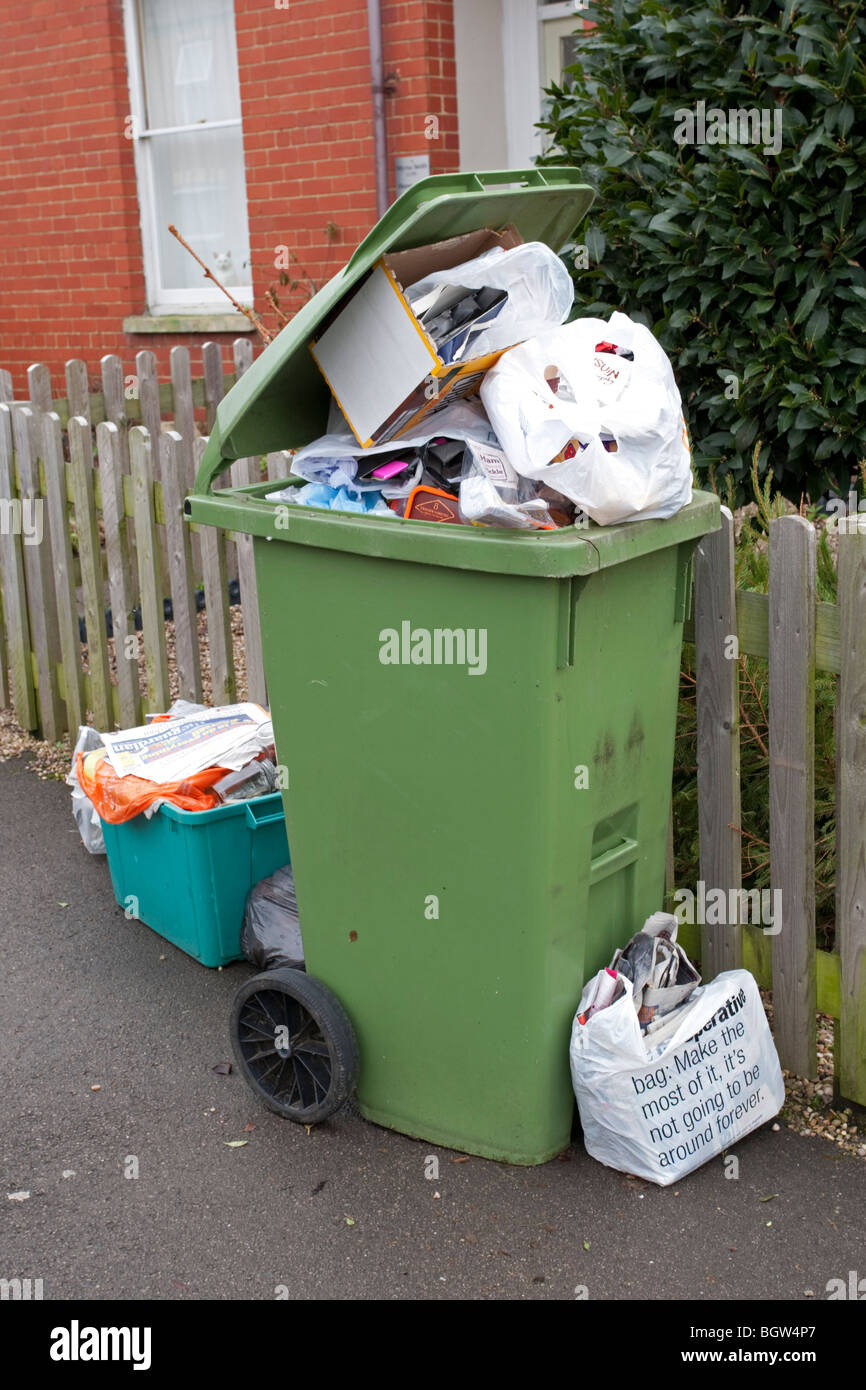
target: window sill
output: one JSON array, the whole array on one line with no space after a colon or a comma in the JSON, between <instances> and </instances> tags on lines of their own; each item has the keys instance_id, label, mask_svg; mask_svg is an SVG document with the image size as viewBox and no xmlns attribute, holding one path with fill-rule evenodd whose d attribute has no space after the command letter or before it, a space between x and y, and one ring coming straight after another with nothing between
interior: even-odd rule
<instances>
[{"instance_id":1,"label":"window sill","mask_svg":"<svg viewBox=\"0 0 866 1390\"><path fill-rule=\"evenodd\" d=\"M123 332L128 334L181 333L251 333L256 331L248 319L241 313L221 313L142 315L124 317L122 325Z\"/></svg>"}]
</instances>

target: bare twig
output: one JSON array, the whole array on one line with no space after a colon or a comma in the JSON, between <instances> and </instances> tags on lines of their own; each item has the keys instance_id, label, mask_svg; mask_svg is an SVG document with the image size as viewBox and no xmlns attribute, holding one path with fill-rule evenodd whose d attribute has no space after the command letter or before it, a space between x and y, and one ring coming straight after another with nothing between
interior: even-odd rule
<instances>
[{"instance_id":1,"label":"bare twig","mask_svg":"<svg viewBox=\"0 0 866 1390\"><path fill-rule=\"evenodd\" d=\"M272 285L266 292L266 297L271 304L283 327L291 321L281 308L275 292Z\"/></svg>"},{"instance_id":2,"label":"bare twig","mask_svg":"<svg viewBox=\"0 0 866 1390\"><path fill-rule=\"evenodd\" d=\"M770 848L769 842L761 839L743 828L730 822L727 827L740 835L742 839L750 844L757 844L769 850Z\"/></svg>"},{"instance_id":3,"label":"bare twig","mask_svg":"<svg viewBox=\"0 0 866 1390\"><path fill-rule=\"evenodd\" d=\"M757 686L747 665L745 657L741 656L739 660L740 667L748 683L759 710L762 724L768 724L762 694L758 692ZM741 701L740 710L741 723L749 730L765 758L769 758L769 750L757 728L746 712L744 705Z\"/></svg>"},{"instance_id":4,"label":"bare twig","mask_svg":"<svg viewBox=\"0 0 866 1390\"><path fill-rule=\"evenodd\" d=\"M168 230L202 267L205 274L230 301L240 313L247 317L259 333L266 345L272 341L273 336L255 310L238 302L229 291L217 278L201 258L189 245L173 224L168 224Z\"/></svg>"}]
</instances>

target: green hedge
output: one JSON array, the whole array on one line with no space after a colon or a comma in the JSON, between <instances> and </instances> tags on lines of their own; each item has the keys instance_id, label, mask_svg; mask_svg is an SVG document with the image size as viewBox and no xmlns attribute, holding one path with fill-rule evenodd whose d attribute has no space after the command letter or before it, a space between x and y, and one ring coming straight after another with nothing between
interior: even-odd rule
<instances>
[{"instance_id":1,"label":"green hedge","mask_svg":"<svg viewBox=\"0 0 866 1390\"><path fill-rule=\"evenodd\" d=\"M803 0L785 5L755 0L748 11L729 0L687 6L648 0L602 0L585 13L597 25L580 39L579 58L561 87L550 88L545 163L576 165L599 192L574 263L578 302L589 312L627 311L652 327L672 359L684 399L700 477L731 478L739 501L757 441L762 441L762 471L771 466L778 486L795 502L804 492L814 500L830 487L847 494L849 477L866 454L866 272L865 252L866 15L854 0ZM763 132L753 126L752 109L763 114Z\"/></svg>"}]
</instances>

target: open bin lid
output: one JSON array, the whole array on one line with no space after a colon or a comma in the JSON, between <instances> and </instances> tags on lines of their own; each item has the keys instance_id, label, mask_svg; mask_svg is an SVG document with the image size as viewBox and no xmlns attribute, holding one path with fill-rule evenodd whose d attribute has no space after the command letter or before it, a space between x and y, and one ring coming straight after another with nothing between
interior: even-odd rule
<instances>
[{"instance_id":1,"label":"open bin lid","mask_svg":"<svg viewBox=\"0 0 866 1390\"><path fill-rule=\"evenodd\" d=\"M399 519L383 520L309 509L293 520L291 535L275 526L276 504L264 500L274 483L212 491L213 480L236 459L303 446L326 431L330 392L308 347L325 318L385 252L407 250L485 228L514 224L525 241L542 241L556 252L569 240L593 201L594 191L572 167L536 169L433 175L412 186L394 203L357 248L349 261L285 326L219 404L210 438L185 510L191 520L274 539L455 567L554 576L589 573L647 550L693 538L718 527L718 500L700 493L672 522L637 522L614 527L532 534ZM678 536L662 529L677 523Z\"/></svg>"},{"instance_id":2,"label":"open bin lid","mask_svg":"<svg viewBox=\"0 0 866 1390\"><path fill-rule=\"evenodd\" d=\"M594 192L571 167L539 170L434 175L415 184L394 203L357 248L349 261L285 326L219 404L209 446L196 480L195 493L206 493L214 477L235 459L305 445L326 431L330 393L308 347L324 319L385 252L411 249L488 227L496 229L513 222L525 241L540 240L558 252L581 221L594 198Z\"/></svg>"}]
</instances>

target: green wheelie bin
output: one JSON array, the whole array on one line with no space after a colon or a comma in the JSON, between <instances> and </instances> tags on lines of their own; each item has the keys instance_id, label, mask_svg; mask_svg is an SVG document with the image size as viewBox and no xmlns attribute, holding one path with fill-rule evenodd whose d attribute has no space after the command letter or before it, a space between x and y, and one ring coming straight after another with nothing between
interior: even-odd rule
<instances>
[{"instance_id":1,"label":"green wheelie bin","mask_svg":"<svg viewBox=\"0 0 866 1390\"><path fill-rule=\"evenodd\" d=\"M276 483L213 490L214 479L235 459L306 444L326 431L330 394L308 348L319 325L383 254L506 223L559 251L572 235L593 197L576 170L559 169L431 176L400 197L343 268L282 331L221 403L186 512L193 521L253 536L266 675L279 761L288 770L284 802L308 975L277 969L243 987L235 1008L235 1049L247 1078L267 1104L294 1119L322 1119L343 1097L358 1049L357 1104L366 1119L447 1147L521 1164L543 1163L569 1144L573 1111L568 1059L569 1028L582 985L662 903L682 634L690 599L692 550L702 535L719 527L718 499L700 492L672 519L531 533L287 507L266 499Z\"/></svg>"}]
</instances>

